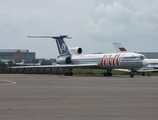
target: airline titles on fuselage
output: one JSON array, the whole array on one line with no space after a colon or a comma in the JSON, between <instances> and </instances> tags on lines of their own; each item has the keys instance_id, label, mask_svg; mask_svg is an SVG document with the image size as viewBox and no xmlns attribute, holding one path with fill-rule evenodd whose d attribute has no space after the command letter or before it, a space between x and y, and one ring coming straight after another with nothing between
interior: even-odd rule
<instances>
[{"instance_id":1,"label":"airline titles on fuselage","mask_svg":"<svg viewBox=\"0 0 158 120\"><path fill-rule=\"evenodd\" d=\"M113 54L106 54L108 55L104 55L101 61L101 66L119 66L120 64L120 62L122 58L125 54L120 55L122 54L111 55Z\"/></svg>"}]
</instances>

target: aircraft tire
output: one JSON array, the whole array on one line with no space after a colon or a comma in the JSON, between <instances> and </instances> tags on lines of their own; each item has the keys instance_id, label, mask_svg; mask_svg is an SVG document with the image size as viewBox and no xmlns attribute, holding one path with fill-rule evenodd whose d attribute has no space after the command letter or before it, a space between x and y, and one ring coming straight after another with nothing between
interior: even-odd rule
<instances>
[{"instance_id":1,"label":"aircraft tire","mask_svg":"<svg viewBox=\"0 0 158 120\"><path fill-rule=\"evenodd\" d=\"M71 71L70 76L73 76L73 73Z\"/></svg>"},{"instance_id":2,"label":"aircraft tire","mask_svg":"<svg viewBox=\"0 0 158 120\"><path fill-rule=\"evenodd\" d=\"M132 73L130 77L133 78L134 77L134 73L133 75Z\"/></svg>"},{"instance_id":3,"label":"aircraft tire","mask_svg":"<svg viewBox=\"0 0 158 120\"><path fill-rule=\"evenodd\" d=\"M65 71L64 76L73 76L73 73L71 72L66 72Z\"/></svg>"},{"instance_id":4,"label":"aircraft tire","mask_svg":"<svg viewBox=\"0 0 158 120\"><path fill-rule=\"evenodd\" d=\"M104 76L106 76L106 73L103 73Z\"/></svg>"},{"instance_id":5,"label":"aircraft tire","mask_svg":"<svg viewBox=\"0 0 158 120\"><path fill-rule=\"evenodd\" d=\"M112 76L112 73L109 73L109 76Z\"/></svg>"},{"instance_id":6,"label":"aircraft tire","mask_svg":"<svg viewBox=\"0 0 158 120\"><path fill-rule=\"evenodd\" d=\"M112 73L103 73L104 76L112 76Z\"/></svg>"}]
</instances>

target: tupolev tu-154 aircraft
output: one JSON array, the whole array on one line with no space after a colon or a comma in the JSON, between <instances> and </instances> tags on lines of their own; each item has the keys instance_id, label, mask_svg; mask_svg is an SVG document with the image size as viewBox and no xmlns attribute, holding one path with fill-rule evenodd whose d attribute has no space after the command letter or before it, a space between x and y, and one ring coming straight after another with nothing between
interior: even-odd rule
<instances>
[{"instance_id":1,"label":"tupolev tu-154 aircraft","mask_svg":"<svg viewBox=\"0 0 158 120\"><path fill-rule=\"evenodd\" d=\"M82 48L80 47L69 48L66 44L64 40L64 38L67 38L72 39L66 35L61 35L59 36L29 36L27 37L38 38L52 38L56 40L57 47L59 52L59 56L57 56L57 64L55 65L50 65L32 66L26 66L10 67L13 68L40 68L40 67L44 68L48 68L52 67L57 68L67 69L70 71L63 74L68 75L73 75L72 70L72 69L76 68L83 69L100 69L107 70L106 74L104 71L104 76L112 76L112 72L111 74L112 69L130 69L131 71L131 77L134 77L134 69L144 67L150 64L149 63L149 62L144 55L136 53L131 52L127 53L121 53L123 52L118 53L114 53L98 54L88 54L82 55Z\"/></svg>"}]
</instances>

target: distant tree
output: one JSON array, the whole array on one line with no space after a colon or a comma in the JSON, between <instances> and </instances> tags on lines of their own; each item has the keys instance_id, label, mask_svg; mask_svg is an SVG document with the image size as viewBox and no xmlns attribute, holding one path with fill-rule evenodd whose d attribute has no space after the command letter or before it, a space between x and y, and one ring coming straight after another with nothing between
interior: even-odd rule
<instances>
[{"instance_id":1,"label":"distant tree","mask_svg":"<svg viewBox=\"0 0 158 120\"><path fill-rule=\"evenodd\" d=\"M50 59L52 62L56 62L56 59L53 58L52 60L52 58Z\"/></svg>"},{"instance_id":2,"label":"distant tree","mask_svg":"<svg viewBox=\"0 0 158 120\"><path fill-rule=\"evenodd\" d=\"M10 65L10 66L14 64L12 60L10 60L9 62L8 60L8 65Z\"/></svg>"},{"instance_id":3,"label":"distant tree","mask_svg":"<svg viewBox=\"0 0 158 120\"><path fill-rule=\"evenodd\" d=\"M21 60L15 60L16 63L21 63L23 61Z\"/></svg>"},{"instance_id":4,"label":"distant tree","mask_svg":"<svg viewBox=\"0 0 158 120\"><path fill-rule=\"evenodd\" d=\"M1 66L6 64L0 60L0 64Z\"/></svg>"},{"instance_id":5,"label":"distant tree","mask_svg":"<svg viewBox=\"0 0 158 120\"><path fill-rule=\"evenodd\" d=\"M35 59L31 60L26 60L25 63L38 63L40 61L38 59Z\"/></svg>"},{"instance_id":6,"label":"distant tree","mask_svg":"<svg viewBox=\"0 0 158 120\"><path fill-rule=\"evenodd\" d=\"M32 63L38 63L40 61L38 59L34 59L33 58Z\"/></svg>"},{"instance_id":7,"label":"distant tree","mask_svg":"<svg viewBox=\"0 0 158 120\"><path fill-rule=\"evenodd\" d=\"M52 61L51 60L47 60L44 59L41 61L41 65L52 65Z\"/></svg>"},{"instance_id":8,"label":"distant tree","mask_svg":"<svg viewBox=\"0 0 158 120\"><path fill-rule=\"evenodd\" d=\"M23 63L33 63L29 60L27 60Z\"/></svg>"}]
</instances>

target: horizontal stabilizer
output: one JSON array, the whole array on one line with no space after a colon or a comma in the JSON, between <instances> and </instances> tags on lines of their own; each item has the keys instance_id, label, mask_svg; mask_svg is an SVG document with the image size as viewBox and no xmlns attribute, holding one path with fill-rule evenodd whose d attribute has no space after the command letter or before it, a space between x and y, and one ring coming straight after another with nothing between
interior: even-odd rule
<instances>
[{"instance_id":1,"label":"horizontal stabilizer","mask_svg":"<svg viewBox=\"0 0 158 120\"><path fill-rule=\"evenodd\" d=\"M60 38L63 37L61 38L73 39L70 37L67 36L69 35L61 35L59 36L27 36L30 38L52 38L57 39L55 38Z\"/></svg>"}]
</instances>

